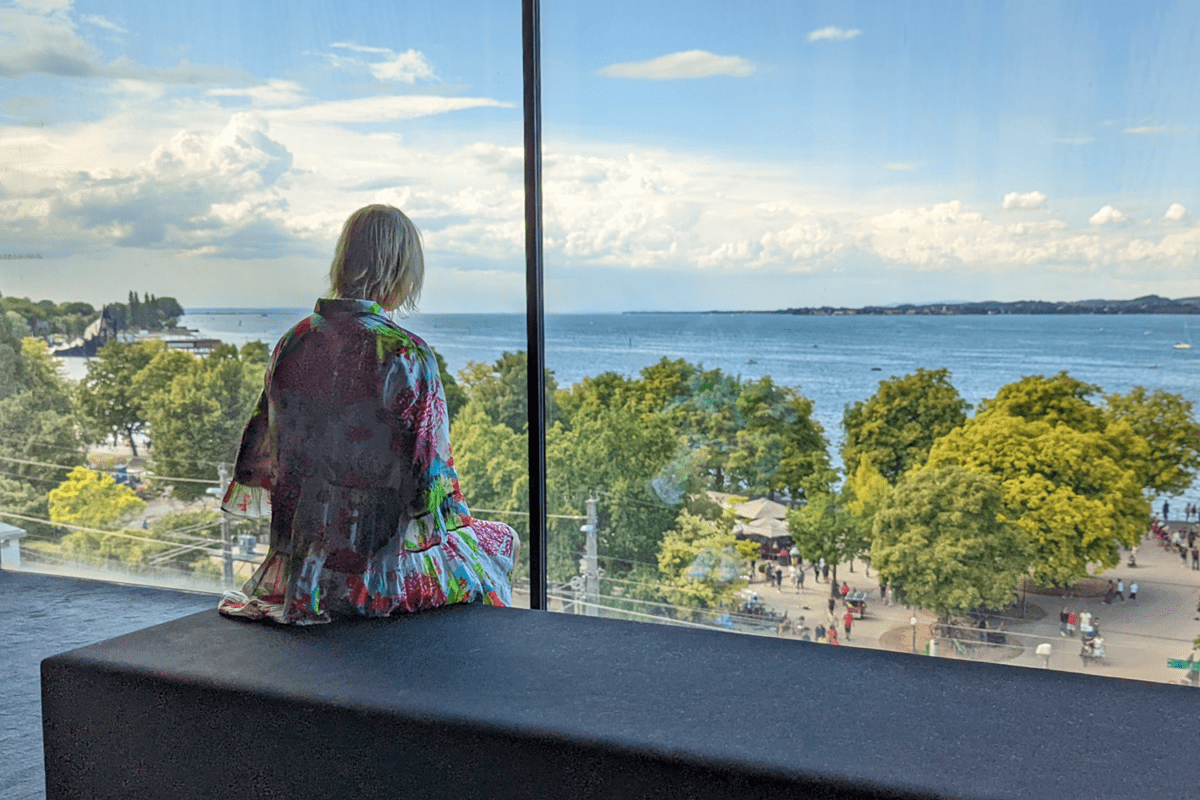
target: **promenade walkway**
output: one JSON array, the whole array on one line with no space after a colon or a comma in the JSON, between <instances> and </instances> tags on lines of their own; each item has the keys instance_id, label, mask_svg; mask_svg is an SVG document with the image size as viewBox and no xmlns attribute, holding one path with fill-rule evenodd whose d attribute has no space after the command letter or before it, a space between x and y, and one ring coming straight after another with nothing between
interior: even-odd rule
<instances>
[{"instance_id":1,"label":"promenade walkway","mask_svg":"<svg viewBox=\"0 0 1200 800\"><path fill-rule=\"evenodd\" d=\"M1167 667L1167 659L1186 659L1192 650L1192 642L1200 633L1200 571L1183 565L1178 555L1159 546L1151 536L1139 543L1136 569L1125 566L1129 551L1122 551L1122 566L1098 576L1102 581L1124 579L1126 600L1105 604L1102 597L1061 597L1028 593L1026 601L1046 612L1036 621L1007 620L1005 630L1008 641L1022 644L1021 654L1005 659L998 657L1011 654L1016 648L977 648L993 656L983 659L1020 667L1045 668L1046 660L1034 653L1038 644L1051 643L1053 652L1048 665L1052 669L1157 682L1179 683L1187 673ZM845 563L838 567L837 575L854 589L868 592L867 617L855 621L849 641L842 635L840 601L836 611L839 636L843 646L910 652L912 648L911 608L884 604L880 600L878 580L873 570L868 578L864 562L855 562L853 573ZM785 578L782 590L760 581L750 585L764 603L795 618L804 616L807 625L828 624L827 599L831 587L824 582L814 584L811 569L800 593ZM1072 639L1060 636L1058 613L1065 606L1079 613L1086 609L1097 619L1106 642L1106 658L1101 662L1082 664L1078 632ZM923 653L935 616L917 609L917 650ZM1169 529L1185 532L1189 526L1200 532L1200 523L1170 522ZM939 656L947 658L969 658L942 644ZM1137 600L1128 600L1130 583L1139 583Z\"/></svg>"}]
</instances>

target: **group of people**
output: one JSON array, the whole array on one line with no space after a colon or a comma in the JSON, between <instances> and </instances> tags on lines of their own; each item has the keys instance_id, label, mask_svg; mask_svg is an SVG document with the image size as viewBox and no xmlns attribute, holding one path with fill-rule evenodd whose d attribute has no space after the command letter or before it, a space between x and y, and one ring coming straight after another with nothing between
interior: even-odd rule
<instances>
[{"instance_id":1,"label":"group of people","mask_svg":"<svg viewBox=\"0 0 1200 800\"><path fill-rule=\"evenodd\" d=\"M789 564L787 568L788 580L798 593L803 592L806 578L806 569L798 559L796 563ZM784 569L780 566L768 563L762 568L767 582L775 585L778 590L782 591L784 580ZM811 563L815 582L830 581L830 567L824 559Z\"/></svg>"},{"instance_id":2,"label":"group of people","mask_svg":"<svg viewBox=\"0 0 1200 800\"><path fill-rule=\"evenodd\" d=\"M1111 604L1115 598L1123 602L1125 599L1125 584L1123 579L1119 579L1115 582L1111 579L1109 579L1104 598L1105 604ZM1129 598L1132 602L1137 600L1138 585L1135 581L1129 585Z\"/></svg>"},{"instance_id":3,"label":"group of people","mask_svg":"<svg viewBox=\"0 0 1200 800\"><path fill-rule=\"evenodd\" d=\"M1194 517L1200 522L1200 504L1186 503L1184 511L1184 522L1191 521ZM1170 506L1168 501L1164 500L1162 504L1162 516L1164 521L1169 519L1169 514Z\"/></svg>"},{"instance_id":4,"label":"group of people","mask_svg":"<svg viewBox=\"0 0 1200 800\"><path fill-rule=\"evenodd\" d=\"M1082 638L1087 640L1099 635L1099 618L1092 615L1090 611L1075 612L1065 606L1060 613L1060 635L1066 637L1073 637L1077 629L1080 633Z\"/></svg>"}]
</instances>

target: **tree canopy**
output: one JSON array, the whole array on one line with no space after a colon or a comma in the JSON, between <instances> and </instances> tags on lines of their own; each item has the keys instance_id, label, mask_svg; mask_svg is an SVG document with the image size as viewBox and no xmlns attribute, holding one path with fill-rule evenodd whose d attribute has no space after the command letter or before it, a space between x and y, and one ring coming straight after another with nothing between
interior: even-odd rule
<instances>
[{"instance_id":1,"label":"tree canopy","mask_svg":"<svg viewBox=\"0 0 1200 800\"><path fill-rule=\"evenodd\" d=\"M747 585L741 571L746 561L757 555L758 543L737 540L732 531L731 519L725 522L711 521L682 511L674 528L665 533L657 557L664 597L672 604L692 608L718 608L734 606L738 591Z\"/></svg>"},{"instance_id":2,"label":"tree canopy","mask_svg":"<svg viewBox=\"0 0 1200 800\"><path fill-rule=\"evenodd\" d=\"M842 424L845 436L842 454L844 464L857 466L863 457L893 486L909 470L923 465L935 441L964 423L970 408L950 382L950 373L945 369L918 369L916 373L881 381L873 397L845 407Z\"/></svg>"},{"instance_id":3,"label":"tree canopy","mask_svg":"<svg viewBox=\"0 0 1200 800\"><path fill-rule=\"evenodd\" d=\"M788 531L801 558L811 562L816 562L823 558L832 568L831 591L837 582L837 565L858 557L866 551L870 542L870 532L863 517L852 512L848 506L849 495L837 496L829 492L813 493L804 507L787 511Z\"/></svg>"},{"instance_id":4,"label":"tree canopy","mask_svg":"<svg viewBox=\"0 0 1200 800\"><path fill-rule=\"evenodd\" d=\"M1137 544L1149 523L1149 510L1141 479L1150 450L1124 420L1106 421L1101 411L1086 400L1091 388L1062 374L1050 379L1033 375L1002 388L995 399L984 402L973 419L936 442L927 461L931 468L956 465L975 473L992 475L999 481L1005 504L1004 518L1013 521L1022 533L1035 578L1044 585L1064 586L1088 574L1089 563L1108 568L1119 563L1118 547Z\"/></svg>"},{"instance_id":5,"label":"tree canopy","mask_svg":"<svg viewBox=\"0 0 1200 800\"><path fill-rule=\"evenodd\" d=\"M928 468L906 474L891 492L884 496L875 516L871 546L872 562L881 578L904 602L936 611L943 619L979 608L1002 608L1008 605L1029 560L1019 531L1003 517L1003 493L996 478L953 466Z\"/></svg>"},{"instance_id":6,"label":"tree canopy","mask_svg":"<svg viewBox=\"0 0 1200 800\"><path fill-rule=\"evenodd\" d=\"M128 486L117 484L111 475L80 466L73 469L62 484L49 492L49 512L51 521L87 527L100 528L108 527L113 523L131 518L145 510L147 504L135 495Z\"/></svg>"},{"instance_id":7,"label":"tree canopy","mask_svg":"<svg viewBox=\"0 0 1200 800\"><path fill-rule=\"evenodd\" d=\"M1126 395L1112 394L1105 396L1105 411L1107 420L1127 422L1133 432L1147 442L1149 452L1141 478L1143 486L1155 494L1183 494L1192 484L1200 467L1200 427L1195 418L1193 401L1187 400L1180 395L1159 389L1152 392L1141 386L1136 386Z\"/></svg>"}]
</instances>

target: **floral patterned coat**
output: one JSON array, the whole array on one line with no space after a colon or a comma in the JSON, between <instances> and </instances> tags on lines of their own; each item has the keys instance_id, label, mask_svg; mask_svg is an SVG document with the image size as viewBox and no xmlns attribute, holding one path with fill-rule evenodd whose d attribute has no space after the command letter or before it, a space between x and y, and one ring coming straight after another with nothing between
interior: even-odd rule
<instances>
[{"instance_id":1,"label":"floral patterned coat","mask_svg":"<svg viewBox=\"0 0 1200 800\"><path fill-rule=\"evenodd\" d=\"M218 610L228 615L299 624L327 623L333 613L379 616L461 602L510 605L514 532L506 525L472 519L460 490L450 447L448 417L436 359L427 344L386 317L379 305L362 299L319 300L314 313L293 327L276 346L266 375L264 392L244 431L233 477L222 503L223 510L243 517L271 516L269 555L239 593L227 593Z\"/></svg>"}]
</instances>

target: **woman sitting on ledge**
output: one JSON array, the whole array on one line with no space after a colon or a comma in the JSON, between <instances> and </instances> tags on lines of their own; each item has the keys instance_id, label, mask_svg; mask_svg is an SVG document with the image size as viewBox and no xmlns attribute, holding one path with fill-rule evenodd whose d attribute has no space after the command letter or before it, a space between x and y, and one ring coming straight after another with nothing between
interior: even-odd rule
<instances>
[{"instance_id":1,"label":"woman sitting on ledge","mask_svg":"<svg viewBox=\"0 0 1200 800\"><path fill-rule=\"evenodd\" d=\"M413 311L424 280L423 256L418 231L404 214L390 206L372 205L355 212L344 225L330 272L332 299L318 300L314 314L295 325L276 345L265 379L265 389L243 435L233 477L221 507L233 515L271 518L270 551L241 592L226 592L218 611L230 616L295 624L326 623L335 615L384 616L468 601L507 607L511 602L510 573L519 543L509 525L472 519L460 490L449 443L447 409L435 357L429 346L385 315L397 309Z\"/></svg>"}]
</instances>

